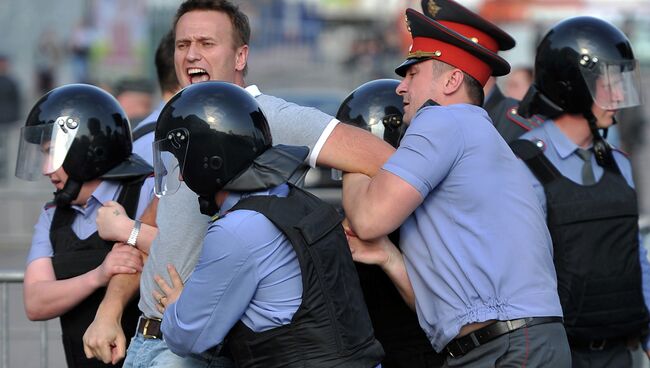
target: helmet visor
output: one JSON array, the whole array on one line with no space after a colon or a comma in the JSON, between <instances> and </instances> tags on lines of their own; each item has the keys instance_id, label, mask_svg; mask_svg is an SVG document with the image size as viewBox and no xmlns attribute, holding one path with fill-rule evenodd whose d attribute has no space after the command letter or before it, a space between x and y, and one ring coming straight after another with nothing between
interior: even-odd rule
<instances>
[{"instance_id":1,"label":"helmet visor","mask_svg":"<svg viewBox=\"0 0 650 368\"><path fill-rule=\"evenodd\" d=\"M31 126L26 126L21 129L21 137L17 159L16 172L16 177L31 181L37 180L43 175L51 174L62 166L69 150L73 143L78 130L78 124L72 119L68 117L59 117L54 124L46 124Z\"/></svg>"},{"instance_id":2,"label":"helmet visor","mask_svg":"<svg viewBox=\"0 0 650 368\"><path fill-rule=\"evenodd\" d=\"M187 129L180 128L171 131L167 134L166 138L153 143L153 162L155 179L154 192L159 197L173 194L179 189L182 179L183 166L189 144L189 135Z\"/></svg>"},{"instance_id":3,"label":"helmet visor","mask_svg":"<svg viewBox=\"0 0 650 368\"><path fill-rule=\"evenodd\" d=\"M593 100L599 107L605 110L614 110L641 105L641 94L639 66L637 60L629 60L613 61L601 60L588 67L580 68Z\"/></svg>"}]
</instances>

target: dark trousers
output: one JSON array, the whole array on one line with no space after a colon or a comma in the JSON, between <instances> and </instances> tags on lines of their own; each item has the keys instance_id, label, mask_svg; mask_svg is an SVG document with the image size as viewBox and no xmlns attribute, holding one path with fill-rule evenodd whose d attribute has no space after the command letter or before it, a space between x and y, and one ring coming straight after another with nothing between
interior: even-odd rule
<instances>
[{"instance_id":1,"label":"dark trousers","mask_svg":"<svg viewBox=\"0 0 650 368\"><path fill-rule=\"evenodd\" d=\"M639 343L634 346L629 346L625 344L618 344L602 350L580 349L572 349L571 352L573 368L607 368L611 367L624 368L629 368L634 367L632 353L638 353L640 348Z\"/></svg>"},{"instance_id":2,"label":"dark trousers","mask_svg":"<svg viewBox=\"0 0 650 368\"><path fill-rule=\"evenodd\" d=\"M496 367L503 368L510 367L527 368L540 367L567 368L571 367L571 354L564 327L561 323L550 323L521 328L497 338L472 350L468 353L457 358L448 357L444 367L462 367L477 368Z\"/></svg>"}]
</instances>

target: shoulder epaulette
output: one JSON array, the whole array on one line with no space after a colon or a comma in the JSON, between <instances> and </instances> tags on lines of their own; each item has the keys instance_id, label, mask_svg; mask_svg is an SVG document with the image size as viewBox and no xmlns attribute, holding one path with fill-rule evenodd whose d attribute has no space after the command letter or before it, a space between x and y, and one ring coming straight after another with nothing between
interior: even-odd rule
<instances>
[{"instance_id":1,"label":"shoulder epaulette","mask_svg":"<svg viewBox=\"0 0 650 368\"><path fill-rule=\"evenodd\" d=\"M518 105L514 105L506 110L506 117L511 121L525 129L527 131L529 131L536 127L540 126L543 121L541 118L535 115L530 118L525 118L518 114Z\"/></svg>"}]
</instances>

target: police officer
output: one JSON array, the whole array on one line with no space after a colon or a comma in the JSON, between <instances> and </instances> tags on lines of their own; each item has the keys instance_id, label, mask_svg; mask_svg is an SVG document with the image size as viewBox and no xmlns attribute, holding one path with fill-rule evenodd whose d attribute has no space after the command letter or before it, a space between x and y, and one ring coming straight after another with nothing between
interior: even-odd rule
<instances>
[{"instance_id":1,"label":"police officer","mask_svg":"<svg viewBox=\"0 0 650 368\"><path fill-rule=\"evenodd\" d=\"M226 341L236 365L243 367L373 367L380 363L384 351L375 338L337 211L299 188L287 185L286 181L299 167L309 152L307 147L281 146L272 147L269 126L255 98L239 86L225 82L206 82L187 87L172 98L162 111L157 124L154 148L157 192L166 195L173 194L181 178L199 197L201 213L214 217L205 237L198 264L184 286L179 275L171 271L172 286L157 277L161 292L154 292L163 316L162 331L169 348L177 355L200 354Z\"/></svg>"},{"instance_id":2,"label":"police officer","mask_svg":"<svg viewBox=\"0 0 650 368\"><path fill-rule=\"evenodd\" d=\"M630 162L623 153L609 145L598 132L613 125L615 111L640 104L638 65L629 41L621 31L606 21L592 17L575 17L560 22L547 33L538 46L535 64L535 79L523 101L520 111L527 114L541 113L550 118L541 126L525 134L522 141L513 142L513 147L529 168L540 203L545 209L553 242L559 294L565 317L565 326L571 347L574 367L631 367L630 349L637 349L648 328L648 296L643 295L641 282L650 276L646 252L639 241L637 199L632 178Z\"/></svg>"},{"instance_id":3,"label":"police officer","mask_svg":"<svg viewBox=\"0 0 650 368\"><path fill-rule=\"evenodd\" d=\"M440 23L453 29L459 33L495 53L512 49L516 43L510 35L494 24L486 20L453 0L422 0L421 4L424 14ZM527 119L518 114L518 100L504 95L496 83L496 78L491 76L484 87L485 99L483 105L497 130L506 141L510 142L518 138L524 133L542 123L538 116L533 116Z\"/></svg>"},{"instance_id":4,"label":"police officer","mask_svg":"<svg viewBox=\"0 0 650 368\"><path fill-rule=\"evenodd\" d=\"M106 367L101 362L87 359L84 354L82 340L83 333L92 321L111 275L122 273L135 273L142 270L142 260L139 251L129 245L106 242L98 236L95 221L98 209L106 202L118 201L131 216L139 214L153 196L153 178L145 180L152 172L152 168L139 157L131 154L132 143L129 122L117 101L108 93L94 86L77 84L56 88L45 95L34 105L22 130L15 176L28 180L34 180L42 175L47 176L56 189L53 202L45 206L36 225L25 273L24 286L24 299L26 314L30 320L46 320L60 316L66 359L68 367ZM137 302L132 302L126 310L122 320L124 330L134 331L138 315Z\"/></svg>"},{"instance_id":5,"label":"police officer","mask_svg":"<svg viewBox=\"0 0 650 368\"><path fill-rule=\"evenodd\" d=\"M408 306L401 297L398 291L388 277L378 266L356 263L357 270L376 337L381 343L386 353L381 367L392 368L442 367L445 356L434 351L418 323L416 314ZM336 116L340 121L349 123L371 132L397 148L407 126L403 122L403 100L396 92L400 81L393 79L379 79L364 83L352 91L341 103ZM395 231L389 235L394 244L399 244L399 231Z\"/></svg>"},{"instance_id":6,"label":"police officer","mask_svg":"<svg viewBox=\"0 0 650 368\"><path fill-rule=\"evenodd\" d=\"M551 240L533 190L526 180L526 173L506 143L500 138L482 107L482 88L490 75L499 76L509 72L509 64L493 52L413 9L406 9L407 25L413 39L407 59L395 71L404 78L396 90L404 102L404 119L409 125L397 151L386 163L380 173L371 178L358 174L346 174L343 183L343 204L352 232L369 242L362 244L351 235L350 239L354 260L381 265L406 301L416 312L420 323L435 350L448 354L446 366L484 367L491 366L569 367L569 350L561 320L561 312L552 260ZM400 250L382 237L400 226Z\"/></svg>"}]
</instances>

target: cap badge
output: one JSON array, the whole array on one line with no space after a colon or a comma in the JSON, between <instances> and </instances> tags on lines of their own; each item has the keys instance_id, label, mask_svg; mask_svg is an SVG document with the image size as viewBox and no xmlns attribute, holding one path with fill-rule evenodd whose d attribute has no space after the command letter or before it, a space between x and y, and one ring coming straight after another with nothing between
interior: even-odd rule
<instances>
[{"instance_id":1,"label":"cap badge","mask_svg":"<svg viewBox=\"0 0 650 368\"><path fill-rule=\"evenodd\" d=\"M441 9L441 7L436 4L434 0L429 0L427 4L427 9L430 16L431 17L435 17L437 14Z\"/></svg>"},{"instance_id":2,"label":"cap badge","mask_svg":"<svg viewBox=\"0 0 650 368\"><path fill-rule=\"evenodd\" d=\"M477 37L471 37L471 41L478 44L479 42Z\"/></svg>"},{"instance_id":3,"label":"cap badge","mask_svg":"<svg viewBox=\"0 0 650 368\"><path fill-rule=\"evenodd\" d=\"M439 49L433 52L428 52L420 50L418 50L414 52L410 51L408 55L408 58L413 58L432 57L439 57L443 54L442 53Z\"/></svg>"}]
</instances>

